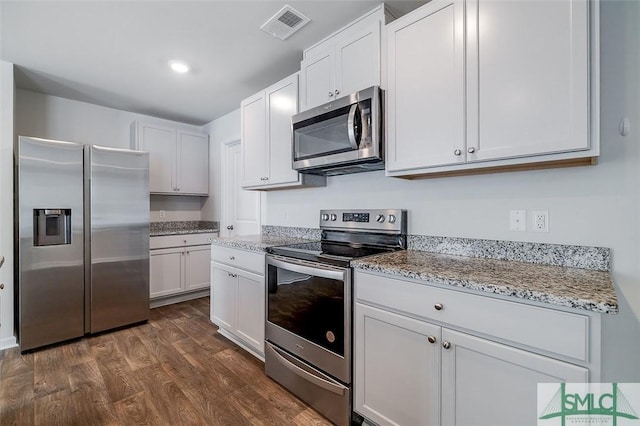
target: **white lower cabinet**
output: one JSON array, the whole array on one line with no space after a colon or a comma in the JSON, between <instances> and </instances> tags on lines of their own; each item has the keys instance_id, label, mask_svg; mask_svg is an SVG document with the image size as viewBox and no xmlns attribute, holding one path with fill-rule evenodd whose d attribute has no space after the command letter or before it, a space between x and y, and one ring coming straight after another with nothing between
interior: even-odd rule
<instances>
[{"instance_id":1,"label":"white lower cabinet","mask_svg":"<svg viewBox=\"0 0 640 426\"><path fill-rule=\"evenodd\" d=\"M357 272L355 282L356 298L354 320L354 410L379 425L473 426L478 425L504 426L537 424L537 384L548 382L585 382L596 380L599 376L598 354L592 354L590 362L571 361L560 355L555 355L492 338L474 330L459 330L436 317L450 318L454 325L457 321L456 315L468 312L466 303L471 303L482 308L485 297L465 294L469 301L460 301L460 307L441 302L441 294L436 292L433 300L423 294L411 294L410 288L395 285L411 282ZM375 287L376 281L385 284L388 306L381 305L371 291L369 284ZM503 327L518 329L520 317L503 317ZM398 312L402 300L410 300L417 309ZM594 344L599 338L594 331L591 337L582 335L584 345ZM555 334L553 329L540 329L539 334ZM593 319L592 330L599 330L599 322ZM499 311L486 315L500 315ZM429 285L417 284L423 289ZM388 297L389 291L397 295ZM453 293L460 293L452 290L443 290Z\"/></svg>"},{"instance_id":2,"label":"white lower cabinet","mask_svg":"<svg viewBox=\"0 0 640 426\"><path fill-rule=\"evenodd\" d=\"M151 304L158 306L165 303L157 303L158 299L168 298L172 296L184 296L200 290L207 290L210 285L209 266L210 244L214 233L197 234L150 237L150 299L157 302ZM186 300L190 297L177 297L174 301L167 299L169 303ZM193 294L195 298L200 294Z\"/></svg>"},{"instance_id":3,"label":"white lower cabinet","mask_svg":"<svg viewBox=\"0 0 640 426\"><path fill-rule=\"evenodd\" d=\"M264 261L264 254L213 246L211 252L211 295L212 299L211 308L211 321L218 326L221 334L242 346L260 359L264 359L265 300Z\"/></svg>"}]
</instances>

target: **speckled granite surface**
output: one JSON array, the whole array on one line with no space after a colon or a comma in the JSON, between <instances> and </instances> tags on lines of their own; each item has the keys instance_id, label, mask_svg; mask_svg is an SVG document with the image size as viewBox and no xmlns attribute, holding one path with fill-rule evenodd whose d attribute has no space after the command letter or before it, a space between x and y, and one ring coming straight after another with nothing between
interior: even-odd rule
<instances>
[{"instance_id":1,"label":"speckled granite surface","mask_svg":"<svg viewBox=\"0 0 640 426\"><path fill-rule=\"evenodd\" d=\"M274 246L301 243L308 242L308 239L299 238L288 236L278 236L264 234L260 235L239 236L233 237L222 237L214 238L212 244L233 248L235 248L259 252L263 252L266 248Z\"/></svg>"},{"instance_id":2,"label":"speckled granite surface","mask_svg":"<svg viewBox=\"0 0 640 426\"><path fill-rule=\"evenodd\" d=\"M453 255L504 260L587 269L603 271L608 271L610 266L610 249L606 248L538 243L458 238L409 235L408 240L408 249Z\"/></svg>"},{"instance_id":3,"label":"speckled granite surface","mask_svg":"<svg viewBox=\"0 0 640 426\"><path fill-rule=\"evenodd\" d=\"M204 233L219 232L219 223L212 221L169 221L167 222L150 222L150 236L178 235L185 234Z\"/></svg>"},{"instance_id":4,"label":"speckled granite surface","mask_svg":"<svg viewBox=\"0 0 640 426\"><path fill-rule=\"evenodd\" d=\"M278 226L262 225L262 232L264 235L275 236L292 237L305 239L310 240L320 240L321 236L321 230L316 228L288 227L282 226Z\"/></svg>"},{"instance_id":5,"label":"speckled granite surface","mask_svg":"<svg viewBox=\"0 0 640 426\"><path fill-rule=\"evenodd\" d=\"M590 311L613 314L618 312L617 299L610 273L602 271L492 259L459 256L410 250L391 253L372 256L357 260L352 263L356 269L384 273L392 276L408 278L484 292Z\"/></svg>"}]
</instances>

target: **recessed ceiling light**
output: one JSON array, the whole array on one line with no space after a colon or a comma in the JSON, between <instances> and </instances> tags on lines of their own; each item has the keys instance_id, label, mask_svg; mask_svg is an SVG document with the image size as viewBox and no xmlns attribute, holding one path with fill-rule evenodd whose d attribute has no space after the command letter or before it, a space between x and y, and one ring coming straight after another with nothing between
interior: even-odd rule
<instances>
[{"instance_id":1,"label":"recessed ceiling light","mask_svg":"<svg viewBox=\"0 0 640 426\"><path fill-rule=\"evenodd\" d=\"M184 62L175 60L171 60L173 61L169 61L169 65L173 71L177 72L178 73L186 73L190 70L190 66Z\"/></svg>"}]
</instances>

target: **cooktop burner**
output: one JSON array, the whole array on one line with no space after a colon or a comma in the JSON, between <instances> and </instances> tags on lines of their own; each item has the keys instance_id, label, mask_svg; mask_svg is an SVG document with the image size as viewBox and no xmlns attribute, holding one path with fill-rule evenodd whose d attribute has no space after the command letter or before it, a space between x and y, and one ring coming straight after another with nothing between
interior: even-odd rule
<instances>
[{"instance_id":1,"label":"cooktop burner","mask_svg":"<svg viewBox=\"0 0 640 426\"><path fill-rule=\"evenodd\" d=\"M321 241L271 247L267 249L268 253L281 256L344 267L348 267L352 259L388 252L406 249L406 210L321 210L320 215L320 227L322 231Z\"/></svg>"}]
</instances>

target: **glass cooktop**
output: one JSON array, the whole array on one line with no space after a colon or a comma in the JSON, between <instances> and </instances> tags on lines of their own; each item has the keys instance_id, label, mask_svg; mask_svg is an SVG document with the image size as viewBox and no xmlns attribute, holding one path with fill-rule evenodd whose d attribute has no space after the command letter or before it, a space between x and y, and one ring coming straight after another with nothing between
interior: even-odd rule
<instances>
[{"instance_id":1,"label":"glass cooktop","mask_svg":"<svg viewBox=\"0 0 640 426\"><path fill-rule=\"evenodd\" d=\"M351 260L361 257L393 251L398 249L388 247L366 246L365 245L317 241L313 242L281 246L275 246L266 249L268 253L299 259L340 266L348 267Z\"/></svg>"}]
</instances>

